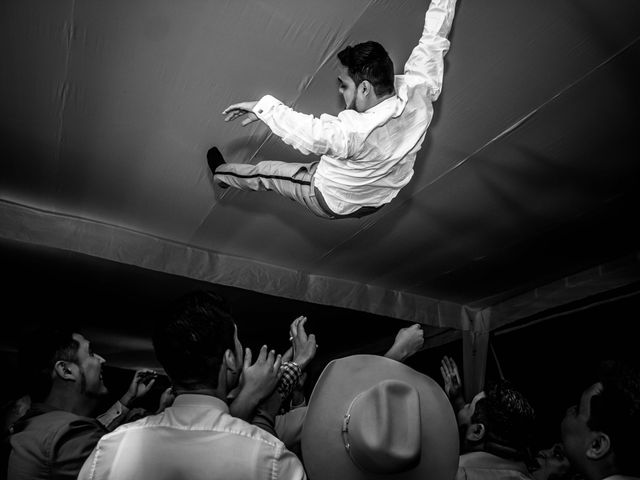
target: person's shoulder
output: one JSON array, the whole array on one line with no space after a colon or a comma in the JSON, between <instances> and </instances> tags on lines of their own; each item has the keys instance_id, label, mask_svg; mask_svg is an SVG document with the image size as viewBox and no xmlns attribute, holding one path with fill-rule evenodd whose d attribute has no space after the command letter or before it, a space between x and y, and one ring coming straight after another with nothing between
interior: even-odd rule
<instances>
[{"instance_id":1,"label":"person's shoulder","mask_svg":"<svg viewBox=\"0 0 640 480\"><path fill-rule=\"evenodd\" d=\"M158 414L152 414L130 421L119 426L111 432L106 435L102 438L108 438L117 437L130 431L161 426L164 426L165 414L166 413L162 412Z\"/></svg>"},{"instance_id":2,"label":"person's shoulder","mask_svg":"<svg viewBox=\"0 0 640 480\"><path fill-rule=\"evenodd\" d=\"M106 433L106 429L96 420L88 417L84 417L70 412L59 410L51 410L30 417L15 425L11 437L11 443L17 445L37 444L62 446L79 441L94 444L100 437Z\"/></svg>"},{"instance_id":3,"label":"person's shoulder","mask_svg":"<svg viewBox=\"0 0 640 480\"><path fill-rule=\"evenodd\" d=\"M261 428L236 417L227 414L228 416L225 431L238 437L247 439L247 441L263 444L265 446L277 450L284 448L284 443L279 439Z\"/></svg>"},{"instance_id":4,"label":"person's shoulder","mask_svg":"<svg viewBox=\"0 0 640 480\"><path fill-rule=\"evenodd\" d=\"M100 428L100 424L95 419L78 415L72 412L61 410L47 410L49 411L35 412L32 414L27 413L20 422L24 429L29 428L33 428L37 429L42 428L52 431L88 426L98 428Z\"/></svg>"}]
</instances>

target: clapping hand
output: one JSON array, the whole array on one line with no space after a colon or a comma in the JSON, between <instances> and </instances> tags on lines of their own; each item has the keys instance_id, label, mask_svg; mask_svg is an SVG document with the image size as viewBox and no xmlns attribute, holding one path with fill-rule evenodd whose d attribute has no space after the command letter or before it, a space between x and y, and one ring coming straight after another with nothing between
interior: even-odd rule
<instances>
[{"instance_id":1,"label":"clapping hand","mask_svg":"<svg viewBox=\"0 0 640 480\"><path fill-rule=\"evenodd\" d=\"M314 334L307 335L307 334L304 326L308 318L304 316L299 316L290 324L290 340L292 344L292 352L293 362L296 363L302 371L315 356L317 349L316 339ZM288 350L285 356L289 354Z\"/></svg>"},{"instance_id":2,"label":"clapping hand","mask_svg":"<svg viewBox=\"0 0 640 480\"><path fill-rule=\"evenodd\" d=\"M242 376L242 389L249 391L254 395L256 399L262 399L270 395L276 387L279 376L279 371L282 359L281 355L276 355L274 350L268 351L267 346L263 344L257 359L252 366L252 354L250 349L246 347L245 352Z\"/></svg>"}]
</instances>

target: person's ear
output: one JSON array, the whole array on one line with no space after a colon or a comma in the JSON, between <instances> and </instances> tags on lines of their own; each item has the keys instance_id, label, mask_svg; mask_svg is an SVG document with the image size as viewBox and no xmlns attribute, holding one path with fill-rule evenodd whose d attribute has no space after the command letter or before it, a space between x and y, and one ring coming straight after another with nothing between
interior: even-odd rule
<instances>
[{"instance_id":1,"label":"person's ear","mask_svg":"<svg viewBox=\"0 0 640 480\"><path fill-rule=\"evenodd\" d=\"M59 378L66 381L71 381L75 380L74 367L73 363L62 361L57 361L54 366L54 374Z\"/></svg>"},{"instance_id":2,"label":"person's ear","mask_svg":"<svg viewBox=\"0 0 640 480\"><path fill-rule=\"evenodd\" d=\"M602 432L594 432L594 435L592 439L586 452L586 457L592 460L597 460L602 458L607 455L610 451L611 447L610 439L608 435Z\"/></svg>"},{"instance_id":3,"label":"person's ear","mask_svg":"<svg viewBox=\"0 0 640 480\"><path fill-rule=\"evenodd\" d=\"M466 437L469 441L473 442L477 442L482 441L485 435L486 431L484 424L480 423L472 423L467 430Z\"/></svg>"},{"instance_id":4,"label":"person's ear","mask_svg":"<svg viewBox=\"0 0 640 480\"><path fill-rule=\"evenodd\" d=\"M361 95L366 97L372 93L373 86L372 85L368 80L363 80L358 87L361 93Z\"/></svg>"},{"instance_id":5,"label":"person's ear","mask_svg":"<svg viewBox=\"0 0 640 480\"><path fill-rule=\"evenodd\" d=\"M239 366L237 362L236 355L230 350L232 349L227 349L224 354L223 360L225 365L226 369L235 373L238 371Z\"/></svg>"}]
</instances>

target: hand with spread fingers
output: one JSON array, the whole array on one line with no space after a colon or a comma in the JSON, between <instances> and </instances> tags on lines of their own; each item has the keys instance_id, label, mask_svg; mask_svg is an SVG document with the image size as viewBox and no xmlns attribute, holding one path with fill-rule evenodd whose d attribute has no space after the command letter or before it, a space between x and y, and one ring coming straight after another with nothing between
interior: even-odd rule
<instances>
[{"instance_id":1,"label":"hand with spread fingers","mask_svg":"<svg viewBox=\"0 0 640 480\"><path fill-rule=\"evenodd\" d=\"M277 410L281 400L275 389L278 383L282 356L276 355L274 350L268 351L267 345L263 345L254 364L252 366L252 353L249 347L245 349L244 359L238 392L229 406L231 415L248 421L252 420L257 407L265 398L270 403L274 403L273 408Z\"/></svg>"},{"instance_id":2,"label":"hand with spread fingers","mask_svg":"<svg viewBox=\"0 0 640 480\"><path fill-rule=\"evenodd\" d=\"M464 397L462 389L462 384L457 365L452 357L444 356L441 362L440 370L443 378L445 391L456 411L460 409L465 403Z\"/></svg>"},{"instance_id":3,"label":"hand with spread fingers","mask_svg":"<svg viewBox=\"0 0 640 480\"><path fill-rule=\"evenodd\" d=\"M293 321L290 326L290 341L292 342L293 356L293 362L296 363L302 371L315 356L317 349L316 339L314 334L307 335L305 328L305 324L308 318L304 316L300 316Z\"/></svg>"},{"instance_id":4,"label":"hand with spread fingers","mask_svg":"<svg viewBox=\"0 0 640 480\"><path fill-rule=\"evenodd\" d=\"M263 345L257 359L252 366L252 354L250 349L246 347L242 375L242 390L250 391L254 395L256 399L261 399L265 398L271 394L277 385L282 356L276 355L274 350L268 351L267 345Z\"/></svg>"}]
</instances>

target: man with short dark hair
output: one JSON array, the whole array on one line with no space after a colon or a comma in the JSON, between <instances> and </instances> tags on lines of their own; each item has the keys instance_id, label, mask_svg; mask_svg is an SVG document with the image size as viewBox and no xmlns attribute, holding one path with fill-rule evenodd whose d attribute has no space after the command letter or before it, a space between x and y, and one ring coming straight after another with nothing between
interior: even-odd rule
<instances>
[{"instance_id":1,"label":"man with short dark hair","mask_svg":"<svg viewBox=\"0 0 640 480\"><path fill-rule=\"evenodd\" d=\"M344 99L346 109L337 116L324 114L318 118L296 112L268 94L260 100L234 104L224 110L226 122L246 115L243 126L260 119L282 140L304 154L321 155L319 162L295 163L264 161L257 164L226 163L216 146L207 153L209 167L214 174L214 181L223 188L230 186L245 190L272 190L305 206L315 215L325 218L361 217L372 213L391 201L412 178L415 158L425 138L426 131L433 116L433 104L439 96L442 88L445 55L450 45L447 39L454 18L455 0L432 0L426 14L422 37L406 63L403 75L394 76L393 64L386 51L379 43L371 41L344 48L339 54L338 90Z\"/></svg>"},{"instance_id":2,"label":"man with short dark hair","mask_svg":"<svg viewBox=\"0 0 640 480\"><path fill-rule=\"evenodd\" d=\"M243 402L242 411L247 412L274 391L277 383L281 357L263 346L254 365L249 348L243 353L234 321L223 299L213 292L194 292L181 299L167 317L158 323L153 339L156 355L172 382L176 396L172 405L163 412L123 426L102 438L80 472L79 479L105 479L123 480L145 478L157 480L182 478L197 479L303 479L305 475L302 464L278 439L261 429L231 415L226 401L228 394L236 385L241 373L243 385L233 402Z\"/></svg>"},{"instance_id":3,"label":"man with short dark hair","mask_svg":"<svg viewBox=\"0 0 640 480\"><path fill-rule=\"evenodd\" d=\"M461 434L461 453L457 480L522 480L531 478L527 467L531 438L535 423L535 413L527 399L507 381L497 381L475 396L473 400L458 412L458 421Z\"/></svg>"},{"instance_id":4,"label":"man with short dark hair","mask_svg":"<svg viewBox=\"0 0 640 480\"><path fill-rule=\"evenodd\" d=\"M138 387L138 371L135 376L129 391L102 418L102 423L92 416L101 399L108 393L102 378L102 367L105 359L93 351L90 342L82 335L69 328L42 326L27 339L20 351L21 366L29 380L33 402L29 411L10 427L8 467L8 478L13 480L24 479L75 479L84 462L100 438L109 431L105 426L121 422L128 409L126 404L148 391L149 386Z\"/></svg>"},{"instance_id":5,"label":"man with short dark hair","mask_svg":"<svg viewBox=\"0 0 640 480\"><path fill-rule=\"evenodd\" d=\"M561 434L565 453L572 465L589 480L621 479L640 478L640 465L638 433L640 429L640 372L629 365L616 361L609 361L602 364L597 381L583 392L578 404L568 409L561 425Z\"/></svg>"},{"instance_id":6,"label":"man with short dark hair","mask_svg":"<svg viewBox=\"0 0 640 480\"><path fill-rule=\"evenodd\" d=\"M491 381L484 390L475 395L471 402L466 403L462 393L462 384L456 363L452 358L446 356L442 359L441 368L445 390L456 412L460 437L460 459L457 480L531 480L528 465L530 458L530 448L535 421L535 412L528 399L507 380Z\"/></svg>"}]
</instances>

